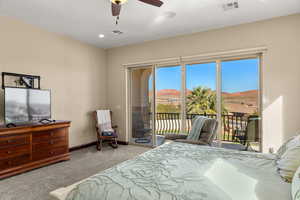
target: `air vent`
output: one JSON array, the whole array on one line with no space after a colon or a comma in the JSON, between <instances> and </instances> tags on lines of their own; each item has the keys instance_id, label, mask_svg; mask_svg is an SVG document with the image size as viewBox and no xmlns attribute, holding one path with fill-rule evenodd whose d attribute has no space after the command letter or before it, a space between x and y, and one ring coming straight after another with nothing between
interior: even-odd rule
<instances>
[{"instance_id":1,"label":"air vent","mask_svg":"<svg viewBox=\"0 0 300 200\"><path fill-rule=\"evenodd\" d=\"M123 32L119 30L114 30L112 31L115 35L119 35L123 34Z\"/></svg>"},{"instance_id":2,"label":"air vent","mask_svg":"<svg viewBox=\"0 0 300 200\"><path fill-rule=\"evenodd\" d=\"M225 11L226 11L239 8L239 5L237 0L233 0L235 1L231 1L227 3L223 4L223 6L222 6L224 10Z\"/></svg>"}]
</instances>

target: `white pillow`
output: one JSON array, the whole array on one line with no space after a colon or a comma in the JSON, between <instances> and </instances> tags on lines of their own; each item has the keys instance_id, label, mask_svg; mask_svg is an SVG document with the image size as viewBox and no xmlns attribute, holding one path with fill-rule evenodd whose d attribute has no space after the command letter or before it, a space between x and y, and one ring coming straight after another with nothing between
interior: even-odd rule
<instances>
[{"instance_id":1,"label":"white pillow","mask_svg":"<svg viewBox=\"0 0 300 200\"><path fill-rule=\"evenodd\" d=\"M294 175L296 171L300 165L300 145L296 146L294 146L287 149L285 152L276 162L279 174L285 181L290 182L291 182Z\"/></svg>"},{"instance_id":2,"label":"white pillow","mask_svg":"<svg viewBox=\"0 0 300 200\"><path fill-rule=\"evenodd\" d=\"M292 194L292 200L300 200L300 167L299 167L294 175L292 182L291 192Z\"/></svg>"},{"instance_id":3,"label":"white pillow","mask_svg":"<svg viewBox=\"0 0 300 200\"><path fill-rule=\"evenodd\" d=\"M297 134L297 135L292 137L282 144L280 148L278 149L277 154L278 159L280 159L286 151L290 148L292 148L296 146L300 146L300 136L298 131Z\"/></svg>"},{"instance_id":4,"label":"white pillow","mask_svg":"<svg viewBox=\"0 0 300 200\"><path fill-rule=\"evenodd\" d=\"M283 143L277 151L276 153L279 159L284 153L285 153L288 148L287 145L288 147L289 143L297 136L294 136L288 139L288 140Z\"/></svg>"}]
</instances>

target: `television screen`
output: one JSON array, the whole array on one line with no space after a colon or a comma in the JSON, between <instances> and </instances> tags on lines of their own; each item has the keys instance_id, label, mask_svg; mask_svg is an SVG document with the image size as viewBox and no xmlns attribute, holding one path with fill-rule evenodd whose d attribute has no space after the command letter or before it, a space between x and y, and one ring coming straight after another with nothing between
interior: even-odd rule
<instances>
[{"instance_id":1,"label":"television screen","mask_svg":"<svg viewBox=\"0 0 300 200\"><path fill-rule=\"evenodd\" d=\"M12 123L31 122L38 121L42 119L51 119L51 97L50 90L23 89L19 88L5 88L5 119L6 123Z\"/></svg>"}]
</instances>

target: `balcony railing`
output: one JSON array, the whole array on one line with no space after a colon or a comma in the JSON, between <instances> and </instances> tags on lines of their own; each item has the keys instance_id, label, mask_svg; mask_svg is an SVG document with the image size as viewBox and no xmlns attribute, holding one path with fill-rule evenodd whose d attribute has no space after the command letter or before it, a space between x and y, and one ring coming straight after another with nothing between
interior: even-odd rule
<instances>
[{"instance_id":1,"label":"balcony railing","mask_svg":"<svg viewBox=\"0 0 300 200\"><path fill-rule=\"evenodd\" d=\"M241 131L245 131L247 124L248 120L246 116L242 114L238 115L233 115L227 114L229 115L222 115L222 134L221 138L223 141L238 142L236 138L234 137L235 133ZM178 113L157 113L156 116L156 133L160 135L163 135L169 133L178 133L182 132L181 127L182 127L181 120L181 115ZM187 114L186 117L186 130L183 132L187 134L191 131L192 123L192 119L193 119L197 116L205 116L209 118L213 118L215 119L218 117L214 114Z\"/></svg>"}]
</instances>

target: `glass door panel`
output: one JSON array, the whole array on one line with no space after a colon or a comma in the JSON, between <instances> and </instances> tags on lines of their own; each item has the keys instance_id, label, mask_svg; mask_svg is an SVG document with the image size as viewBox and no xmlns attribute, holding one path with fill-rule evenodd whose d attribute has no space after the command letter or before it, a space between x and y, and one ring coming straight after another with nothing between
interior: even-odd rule
<instances>
[{"instance_id":1,"label":"glass door panel","mask_svg":"<svg viewBox=\"0 0 300 200\"><path fill-rule=\"evenodd\" d=\"M182 100L181 102L182 75L181 66L172 66L170 67L160 67L156 69L156 83L155 81L156 89L156 125L157 141L157 145L160 145L164 139L163 135L170 133L180 133L182 125L181 118L181 106Z\"/></svg>"},{"instance_id":2,"label":"glass door panel","mask_svg":"<svg viewBox=\"0 0 300 200\"><path fill-rule=\"evenodd\" d=\"M259 101L259 58L247 59L228 61L224 61L221 63L222 83L222 104L224 109L222 115L222 134L221 139L226 142L235 143L237 148L258 151L260 150L260 135L259 122L260 118Z\"/></svg>"},{"instance_id":3,"label":"glass door panel","mask_svg":"<svg viewBox=\"0 0 300 200\"><path fill-rule=\"evenodd\" d=\"M185 65L185 68L181 66L156 67L154 72L154 67L140 68L130 69L129 77L130 81L130 128L130 141L133 143L155 146L164 143L164 135L170 133L176 134L181 133L188 134L191 130L193 118L200 115L212 118L217 118L221 125L218 131L219 139L223 147L244 150L252 150L259 151L261 143L260 123L261 113L260 108L259 73L260 61L258 57L251 59L245 59L225 61L219 61L208 63Z\"/></svg>"},{"instance_id":4,"label":"glass door panel","mask_svg":"<svg viewBox=\"0 0 300 200\"><path fill-rule=\"evenodd\" d=\"M153 87L152 88L153 81L152 76L153 74L152 67L144 68L132 69L130 73L131 73L131 82L130 86L131 96L131 139L130 139L132 143L141 144L146 145L153 146L154 142L152 137L154 133L153 130L153 124L152 115L153 111L152 109Z\"/></svg>"},{"instance_id":5,"label":"glass door panel","mask_svg":"<svg viewBox=\"0 0 300 200\"><path fill-rule=\"evenodd\" d=\"M192 119L197 116L201 115L202 116L206 116L210 118L217 118L217 105L216 100L217 102L216 93L216 63L215 62L211 63L197 64L190 65L186 65L186 96L185 94L186 102L186 124L185 133L189 133L191 129L192 123Z\"/></svg>"}]
</instances>

